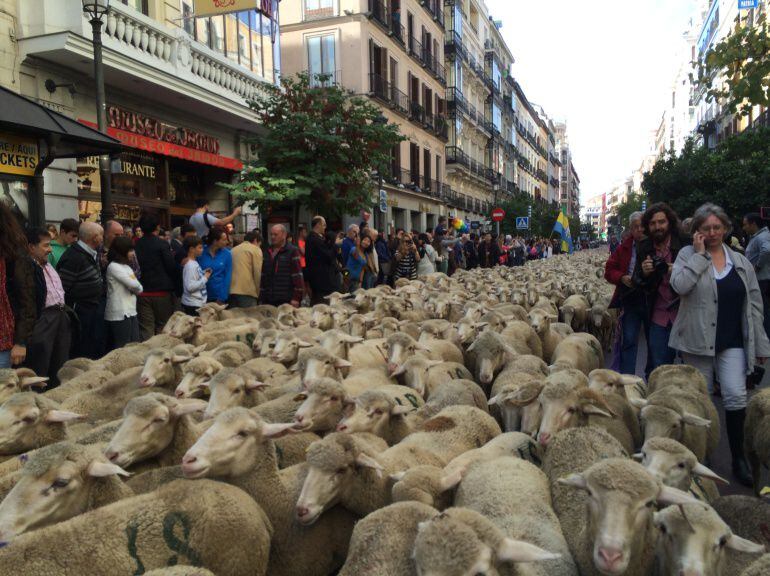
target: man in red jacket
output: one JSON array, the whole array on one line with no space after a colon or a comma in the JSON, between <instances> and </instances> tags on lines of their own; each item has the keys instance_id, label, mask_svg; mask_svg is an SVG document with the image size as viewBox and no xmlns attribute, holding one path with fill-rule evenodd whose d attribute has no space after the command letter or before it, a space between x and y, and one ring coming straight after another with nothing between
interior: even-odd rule
<instances>
[{"instance_id":1,"label":"man in red jacket","mask_svg":"<svg viewBox=\"0 0 770 576\"><path fill-rule=\"evenodd\" d=\"M646 336L649 329L649 323L645 309L645 293L634 284L632 277L636 261L637 242L645 236L641 221L643 212L634 212L630 217L630 234L610 256L605 267L605 279L616 287L610 306L621 310L621 335L620 366L619 371L623 374L635 374L639 331L643 328Z\"/></svg>"}]
</instances>

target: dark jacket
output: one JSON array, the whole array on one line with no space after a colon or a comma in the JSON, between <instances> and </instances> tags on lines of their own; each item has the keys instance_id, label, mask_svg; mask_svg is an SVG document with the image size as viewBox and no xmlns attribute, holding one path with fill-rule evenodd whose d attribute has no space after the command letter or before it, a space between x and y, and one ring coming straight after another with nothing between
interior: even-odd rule
<instances>
[{"instance_id":1,"label":"dark jacket","mask_svg":"<svg viewBox=\"0 0 770 576\"><path fill-rule=\"evenodd\" d=\"M14 343L25 346L33 331L34 325L44 308L47 291L44 274L41 268L30 257L24 256L14 261L7 260L6 288L15 320Z\"/></svg>"},{"instance_id":2,"label":"dark jacket","mask_svg":"<svg viewBox=\"0 0 770 576\"><path fill-rule=\"evenodd\" d=\"M298 250L294 245L286 243L273 257L270 247L263 251L264 256L262 273L260 298L262 303L276 305L284 303L289 303L294 299L301 302L304 290L302 270L300 264L300 255Z\"/></svg>"},{"instance_id":3,"label":"dark jacket","mask_svg":"<svg viewBox=\"0 0 770 576\"><path fill-rule=\"evenodd\" d=\"M667 271L662 269L653 271L654 272L645 278L641 266L643 261L649 256L654 257L656 253L653 240L648 237L637 243L637 251L636 262L632 278L633 284L641 289L646 296L648 313L651 313L654 307L657 296L657 290ZM672 233L670 242L671 258L671 263L674 263L681 248L689 244L688 240L676 233Z\"/></svg>"},{"instance_id":4,"label":"dark jacket","mask_svg":"<svg viewBox=\"0 0 770 576\"><path fill-rule=\"evenodd\" d=\"M472 240L467 240L464 246L464 250L466 259L466 269L472 269L478 267L478 256L475 244Z\"/></svg>"},{"instance_id":5,"label":"dark jacket","mask_svg":"<svg viewBox=\"0 0 770 576\"><path fill-rule=\"evenodd\" d=\"M79 243L75 243L62 255L58 263L57 268L65 294L65 301L68 306L80 305L91 306L96 306L105 294L105 288L99 262L81 247Z\"/></svg>"},{"instance_id":6,"label":"dark jacket","mask_svg":"<svg viewBox=\"0 0 770 576\"><path fill-rule=\"evenodd\" d=\"M142 273L141 283L145 292L169 292L175 289L175 280L179 273L178 267L175 262L169 244L155 235L145 235L136 242L135 250Z\"/></svg>"},{"instance_id":7,"label":"dark jacket","mask_svg":"<svg viewBox=\"0 0 770 576\"><path fill-rule=\"evenodd\" d=\"M629 274L628 270L632 255L632 249L634 242L633 236L628 236L617 248L610 256L605 265L605 270L604 277L607 282L616 286L610 305L610 307L615 308L629 304L632 300L641 299L643 293L641 289L635 285L631 289L621 282L622 277ZM633 269L631 274L633 283Z\"/></svg>"},{"instance_id":8,"label":"dark jacket","mask_svg":"<svg viewBox=\"0 0 770 576\"><path fill-rule=\"evenodd\" d=\"M481 242L478 249L478 256L480 264L482 268L490 268L495 266L499 263L500 251L499 247L496 241L493 240L489 245L485 242Z\"/></svg>"},{"instance_id":9,"label":"dark jacket","mask_svg":"<svg viewBox=\"0 0 770 576\"><path fill-rule=\"evenodd\" d=\"M380 264L387 263L391 262L391 254L389 249L388 244L384 237L378 236L374 246L377 253L378 260Z\"/></svg>"},{"instance_id":10,"label":"dark jacket","mask_svg":"<svg viewBox=\"0 0 770 576\"><path fill-rule=\"evenodd\" d=\"M336 247L327 243L323 237L312 231L307 238L305 252L306 265L305 270L305 278L316 295L325 296L339 289L337 285Z\"/></svg>"}]
</instances>

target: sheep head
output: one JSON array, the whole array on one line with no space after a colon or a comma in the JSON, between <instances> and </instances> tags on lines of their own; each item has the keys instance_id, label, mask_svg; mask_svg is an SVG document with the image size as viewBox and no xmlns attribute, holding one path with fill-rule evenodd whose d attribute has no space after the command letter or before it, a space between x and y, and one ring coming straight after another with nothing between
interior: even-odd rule
<instances>
[{"instance_id":1,"label":"sheep head","mask_svg":"<svg viewBox=\"0 0 770 576\"><path fill-rule=\"evenodd\" d=\"M204 418L211 418L229 408L255 404L250 398L264 388L266 384L256 379L250 372L240 369L231 369L225 368L217 373L209 383L210 399L204 413Z\"/></svg>"},{"instance_id":2,"label":"sheep head","mask_svg":"<svg viewBox=\"0 0 770 576\"><path fill-rule=\"evenodd\" d=\"M699 462L694 454L686 447L679 442L670 438L654 437L646 441L640 453L633 456L656 478L665 485L686 491L690 489L693 474L715 481L727 484L727 481Z\"/></svg>"},{"instance_id":3,"label":"sheep head","mask_svg":"<svg viewBox=\"0 0 770 576\"><path fill-rule=\"evenodd\" d=\"M266 423L256 414L244 408L230 408L218 415L211 426L186 453L182 461L182 473L189 479L208 477L226 478L242 476L253 471L257 463L260 452L265 449L262 445L265 441L298 431L295 423Z\"/></svg>"},{"instance_id":4,"label":"sheep head","mask_svg":"<svg viewBox=\"0 0 770 576\"><path fill-rule=\"evenodd\" d=\"M113 463L124 468L156 456L168 447L173 440L179 418L184 415L205 410L207 403L202 400L180 400L160 393L151 393L129 400L123 412L123 420L105 450L105 456Z\"/></svg>"},{"instance_id":5,"label":"sheep head","mask_svg":"<svg viewBox=\"0 0 770 576\"><path fill-rule=\"evenodd\" d=\"M586 530L592 544L594 565L602 574L622 575L632 562L639 561L638 557L652 527L653 515L656 504L680 504L698 502L692 496L674 488L664 486L641 465L625 458L610 458L595 463L582 473L576 473L558 480L559 484L587 491L588 524Z\"/></svg>"},{"instance_id":6,"label":"sheep head","mask_svg":"<svg viewBox=\"0 0 770 576\"><path fill-rule=\"evenodd\" d=\"M78 445L70 442L63 442L41 448L31 456L22 469L19 480L0 505L0 543L6 543L22 533L69 519L86 511L91 499L91 493L97 483L118 475L128 476L127 472L106 460L95 447Z\"/></svg>"},{"instance_id":7,"label":"sheep head","mask_svg":"<svg viewBox=\"0 0 770 576\"><path fill-rule=\"evenodd\" d=\"M209 383L212 378L223 369L222 364L213 358L207 355L194 358L185 364L182 370L183 374L182 378L175 390L175 396L180 399L207 396L209 393Z\"/></svg>"},{"instance_id":8,"label":"sheep head","mask_svg":"<svg viewBox=\"0 0 770 576\"><path fill-rule=\"evenodd\" d=\"M6 400L0 408L0 455L8 455L19 454L39 446L39 437L49 438L58 435L62 440L65 435L65 425L69 422L83 420L85 416L70 412L59 410L57 404L45 397L32 392L24 392L14 394Z\"/></svg>"},{"instance_id":9,"label":"sheep head","mask_svg":"<svg viewBox=\"0 0 770 576\"><path fill-rule=\"evenodd\" d=\"M290 332L280 334L276 339L274 346L270 355L272 361L288 366L294 364L297 360L300 348L308 348L314 345L299 338Z\"/></svg>"},{"instance_id":10,"label":"sheep head","mask_svg":"<svg viewBox=\"0 0 770 576\"><path fill-rule=\"evenodd\" d=\"M381 437L384 436L392 418L399 417L411 411L409 407L400 405L391 397L385 393L374 390L364 392L359 397L347 402L344 408L344 416L337 426L337 431L350 433L359 432L368 432Z\"/></svg>"},{"instance_id":11,"label":"sheep head","mask_svg":"<svg viewBox=\"0 0 770 576\"><path fill-rule=\"evenodd\" d=\"M0 369L0 404L14 393L28 391L32 388L44 388L49 379L46 377L39 377L31 370L27 368L19 368L15 369Z\"/></svg>"},{"instance_id":12,"label":"sheep head","mask_svg":"<svg viewBox=\"0 0 770 576\"><path fill-rule=\"evenodd\" d=\"M727 549L747 553L759 554L765 552L765 547L733 534L729 527L710 506L702 503L693 503L668 507L654 514L654 523L661 535L658 539L658 557L662 574L697 574L705 576L716 576L724 573L728 553Z\"/></svg>"},{"instance_id":13,"label":"sheep head","mask_svg":"<svg viewBox=\"0 0 770 576\"><path fill-rule=\"evenodd\" d=\"M645 440L656 437L670 438L680 441L684 438L684 426L693 426L707 429L711 424L710 420L701 417L690 413L659 404L651 404L648 400L638 399L632 399L631 403L636 407L641 409L640 414L641 423L644 431Z\"/></svg>"},{"instance_id":14,"label":"sheep head","mask_svg":"<svg viewBox=\"0 0 770 576\"><path fill-rule=\"evenodd\" d=\"M541 392L539 398L542 414L538 435L538 440L541 445L547 446L552 438L561 430L587 424L587 416L594 415L613 418L612 410L607 404L602 395L592 390L566 382L548 382Z\"/></svg>"},{"instance_id":15,"label":"sheep head","mask_svg":"<svg viewBox=\"0 0 770 576\"><path fill-rule=\"evenodd\" d=\"M325 432L333 430L342 417L344 407L348 401L345 390L341 383L329 378L320 378L307 385L304 391L298 394L294 399L303 402L296 411L294 419L298 426L307 431Z\"/></svg>"}]
</instances>

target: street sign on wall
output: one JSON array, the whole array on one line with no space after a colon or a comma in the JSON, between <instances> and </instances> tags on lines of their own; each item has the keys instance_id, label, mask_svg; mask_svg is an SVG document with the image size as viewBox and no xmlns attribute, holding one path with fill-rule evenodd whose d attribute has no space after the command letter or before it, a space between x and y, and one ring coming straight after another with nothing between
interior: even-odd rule
<instances>
[{"instance_id":1,"label":"street sign on wall","mask_svg":"<svg viewBox=\"0 0 770 576\"><path fill-rule=\"evenodd\" d=\"M492 211L491 215L492 221L496 222L500 222L504 219L505 215L505 211L501 208L496 208Z\"/></svg>"},{"instance_id":2,"label":"street sign on wall","mask_svg":"<svg viewBox=\"0 0 770 576\"><path fill-rule=\"evenodd\" d=\"M519 230L523 230L521 229L528 230L529 228L529 217L516 217L516 228Z\"/></svg>"},{"instance_id":3,"label":"street sign on wall","mask_svg":"<svg viewBox=\"0 0 770 576\"><path fill-rule=\"evenodd\" d=\"M480 222L478 221L471 221L470 224L470 228L474 230L478 230L480 227Z\"/></svg>"},{"instance_id":4,"label":"street sign on wall","mask_svg":"<svg viewBox=\"0 0 770 576\"><path fill-rule=\"evenodd\" d=\"M738 6L739 10L744 10L755 9L759 7L759 0L738 0Z\"/></svg>"}]
</instances>

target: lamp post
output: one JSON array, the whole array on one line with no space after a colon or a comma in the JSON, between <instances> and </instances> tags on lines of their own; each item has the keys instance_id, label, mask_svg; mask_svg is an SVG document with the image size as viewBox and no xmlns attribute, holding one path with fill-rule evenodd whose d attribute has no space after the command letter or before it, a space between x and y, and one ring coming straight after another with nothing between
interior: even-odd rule
<instances>
[{"instance_id":1,"label":"lamp post","mask_svg":"<svg viewBox=\"0 0 770 576\"><path fill-rule=\"evenodd\" d=\"M378 175L378 188L376 197L377 207L374 211L375 217L375 226L381 235L385 233L383 223L383 218L387 219L380 210L379 205L380 191L382 190L383 180L383 176L381 168L379 166L377 171ZM381 113L371 121L374 123L383 126L388 124L387 118Z\"/></svg>"},{"instance_id":2,"label":"lamp post","mask_svg":"<svg viewBox=\"0 0 770 576\"><path fill-rule=\"evenodd\" d=\"M102 48L102 28L105 17L109 11L110 0L82 0L83 10L90 19L92 29L94 60L94 72L96 88L97 110L97 119L98 131L107 134L106 105ZM100 155L99 160L100 183L101 189L101 221L102 225L113 218L111 187L110 160L108 155Z\"/></svg>"}]
</instances>

